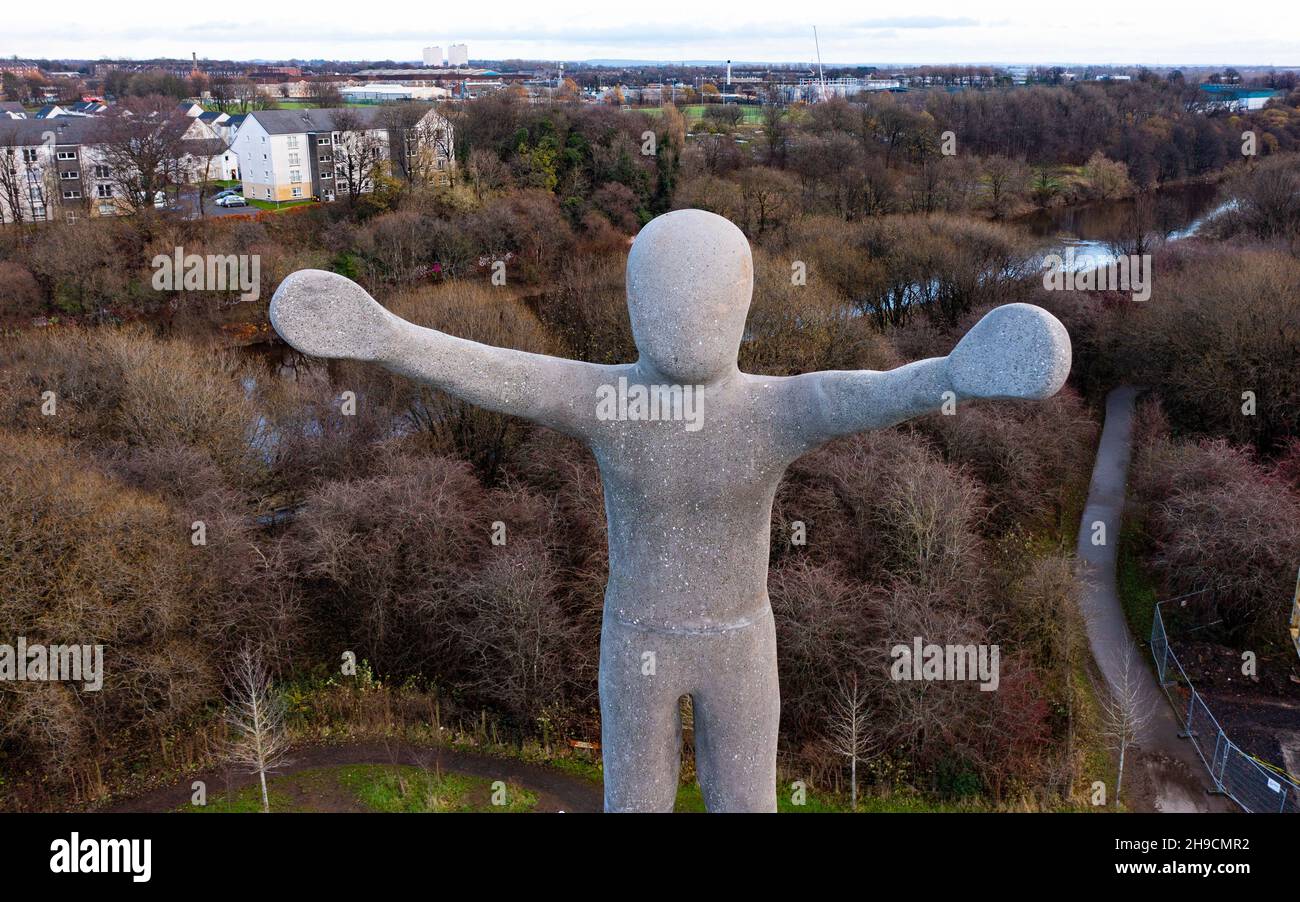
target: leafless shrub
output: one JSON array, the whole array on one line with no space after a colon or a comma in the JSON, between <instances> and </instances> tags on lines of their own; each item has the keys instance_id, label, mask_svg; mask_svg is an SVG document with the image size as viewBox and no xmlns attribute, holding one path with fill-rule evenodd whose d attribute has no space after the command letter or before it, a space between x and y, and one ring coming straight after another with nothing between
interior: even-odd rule
<instances>
[{"instance_id":1,"label":"leafless shrub","mask_svg":"<svg viewBox=\"0 0 1300 902\"><path fill-rule=\"evenodd\" d=\"M232 733L225 755L231 763L259 777L263 812L270 812L270 805L267 784L267 775L285 762L290 745L285 723L284 702L272 684L271 674L259 651L250 646L243 646L235 656L229 678L226 719Z\"/></svg>"},{"instance_id":2,"label":"leafless shrub","mask_svg":"<svg viewBox=\"0 0 1300 902\"><path fill-rule=\"evenodd\" d=\"M1135 471L1135 489L1146 507L1147 529L1155 543L1155 561L1172 595L1215 587L1216 606L1229 634L1257 633L1263 635L1283 628L1285 603L1293 584L1295 561L1300 558L1300 501L1290 487L1250 456L1249 452L1220 440L1193 443L1162 440L1142 450Z\"/></svg>"},{"instance_id":3,"label":"leafless shrub","mask_svg":"<svg viewBox=\"0 0 1300 902\"><path fill-rule=\"evenodd\" d=\"M207 655L221 638L206 627L203 597L195 589L204 562L166 504L107 477L80 455L47 438L0 432L0 581L7 587L5 604L0 606L0 635L37 642L104 646L103 688L92 693L76 682L42 687L23 685L21 693L0 692L0 731L9 754L57 780L64 780L90 756L104 756L111 744L163 735L196 710L215 693L215 674Z\"/></svg>"},{"instance_id":4,"label":"leafless shrub","mask_svg":"<svg viewBox=\"0 0 1300 902\"><path fill-rule=\"evenodd\" d=\"M1117 774L1113 805L1119 805L1127 754L1132 746L1139 740L1155 712L1142 691L1134 661L1135 655L1124 650L1118 653L1122 659L1117 665L1117 683L1111 687L1102 701L1103 734L1109 747L1117 754Z\"/></svg>"},{"instance_id":5,"label":"leafless shrub","mask_svg":"<svg viewBox=\"0 0 1300 902\"><path fill-rule=\"evenodd\" d=\"M829 741L832 751L850 761L851 810L856 810L858 794L858 762L869 760L878 747L872 733L872 715L865 693L859 683L857 675L853 674L839 686L831 713L831 730Z\"/></svg>"}]
</instances>

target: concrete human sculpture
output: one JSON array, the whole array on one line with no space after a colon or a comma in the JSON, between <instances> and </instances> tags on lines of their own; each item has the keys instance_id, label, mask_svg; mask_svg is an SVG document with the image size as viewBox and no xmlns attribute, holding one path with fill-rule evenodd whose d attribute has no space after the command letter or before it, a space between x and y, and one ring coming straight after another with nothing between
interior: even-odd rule
<instances>
[{"instance_id":1,"label":"concrete human sculpture","mask_svg":"<svg viewBox=\"0 0 1300 902\"><path fill-rule=\"evenodd\" d=\"M592 449L603 480L608 528L609 571L600 648L599 684L606 811L672 811L677 790L681 747L679 698L692 696L698 780L709 811L774 811L779 697L774 626L767 591L771 507L786 465L836 436L883 428L966 398L1044 399L1058 391L1069 373L1070 341L1061 323L1041 308L1019 303L998 307L978 322L947 357L923 360L889 371L828 371L783 378L743 374L736 363L752 293L752 260L747 239L731 222L708 212L682 209L659 217L640 230L627 262L627 299L639 360L625 365L598 365L483 345L410 324L385 310L354 282L333 273L308 269L290 275L274 294L270 314L278 333L305 355L372 361L493 411L518 415L577 438Z\"/></svg>"}]
</instances>

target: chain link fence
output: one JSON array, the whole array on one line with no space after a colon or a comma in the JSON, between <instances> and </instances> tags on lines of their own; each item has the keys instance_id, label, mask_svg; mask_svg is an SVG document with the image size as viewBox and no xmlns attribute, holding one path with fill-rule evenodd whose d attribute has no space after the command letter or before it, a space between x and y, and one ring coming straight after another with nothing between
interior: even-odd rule
<instances>
[{"instance_id":1,"label":"chain link fence","mask_svg":"<svg viewBox=\"0 0 1300 902\"><path fill-rule=\"evenodd\" d=\"M1192 742L1219 792L1224 793L1248 812L1300 813L1300 786L1283 774L1262 765L1232 742L1220 726L1203 697L1197 691L1170 646L1160 606L1162 602L1155 606L1150 643L1158 678L1177 715L1186 735Z\"/></svg>"}]
</instances>

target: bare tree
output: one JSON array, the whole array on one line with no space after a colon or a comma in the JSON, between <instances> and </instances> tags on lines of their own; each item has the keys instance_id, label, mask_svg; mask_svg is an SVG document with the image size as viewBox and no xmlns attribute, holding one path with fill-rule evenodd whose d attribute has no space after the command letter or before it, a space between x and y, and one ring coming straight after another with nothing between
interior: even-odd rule
<instances>
[{"instance_id":1,"label":"bare tree","mask_svg":"<svg viewBox=\"0 0 1300 902\"><path fill-rule=\"evenodd\" d=\"M375 125L388 131L389 156L395 174L401 176L410 184L427 184L433 181L437 173L440 153L439 141L444 128L432 119L426 121L426 116L432 109L431 105L410 101L385 105L379 112Z\"/></svg>"},{"instance_id":2,"label":"bare tree","mask_svg":"<svg viewBox=\"0 0 1300 902\"><path fill-rule=\"evenodd\" d=\"M173 100L159 96L132 98L120 102L112 114L103 117L97 142L100 159L109 169L115 193L136 213L152 211L156 194L180 177L181 161L185 154L184 134L190 123L188 117L176 110Z\"/></svg>"},{"instance_id":3,"label":"bare tree","mask_svg":"<svg viewBox=\"0 0 1300 902\"><path fill-rule=\"evenodd\" d=\"M850 767L851 808L856 811L857 799L857 767L859 760L870 760L876 749L876 743L870 732L870 714L865 693L860 689L858 677L855 672L848 681L841 682L831 702L829 744L834 752L849 759Z\"/></svg>"},{"instance_id":4,"label":"bare tree","mask_svg":"<svg viewBox=\"0 0 1300 902\"><path fill-rule=\"evenodd\" d=\"M263 812L270 812L266 780L267 772L283 764L289 745L282 701L275 689L260 650L247 645L236 654L227 701L226 720L233 734L227 745L227 757L233 763L259 776Z\"/></svg>"},{"instance_id":5,"label":"bare tree","mask_svg":"<svg viewBox=\"0 0 1300 902\"><path fill-rule=\"evenodd\" d=\"M18 145L18 138L0 135L0 222L10 221L21 224L26 218L23 204L27 180L27 164L20 159L25 148Z\"/></svg>"},{"instance_id":6,"label":"bare tree","mask_svg":"<svg viewBox=\"0 0 1300 902\"><path fill-rule=\"evenodd\" d=\"M1111 686L1111 691L1102 703L1103 732L1109 748L1116 751L1118 755L1117 776L1114 803L1119 804L1127 750L1135 743L1154 715L1154 710L1142 693L1140 680L1134 666L1134 655L1126 649L1120 652L1117 661L1117 683Z\"/></svg>"},{"instance_id":7,"label":"bare tree","mask_svg":"<svg viewBox=\"0 0 1300 902\"><path fill-rule=\"evenodd\" d=\"M355 109L347 107L332 111L333 130L338 136L334 146L336 184L346 190L350 203L355 203L361 194L373 190L383 167L383 143L379 136L378 127Z\"/></svg>"}]
</instances>

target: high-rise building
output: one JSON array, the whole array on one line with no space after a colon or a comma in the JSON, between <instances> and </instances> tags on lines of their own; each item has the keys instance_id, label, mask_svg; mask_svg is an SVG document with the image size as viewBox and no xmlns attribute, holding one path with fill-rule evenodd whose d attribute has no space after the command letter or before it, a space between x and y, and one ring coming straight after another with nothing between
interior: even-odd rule
<instances>
[{"instance_id":1,"label":"high-rise building","mask_svg":"<svg viewBox=\"0 0 1300 902\"><path fill-rule=\"evenodd\" d=\"M443 56L441 46L431 46L423 48L423 62L425 66L434 67L443 67Z\"/></svg>"},{"instance_id":2,"label":"high-rise building","mask_svg":"<svg viewBox=\"0 0 1300 902\"><path fill-rule=\"evenodd\" d=\"M468 66L469 57L467 45L463 43L459 44L452 44L449 48L447 62L449 67L464 67Z\"/></svg>"}]
</instances>

